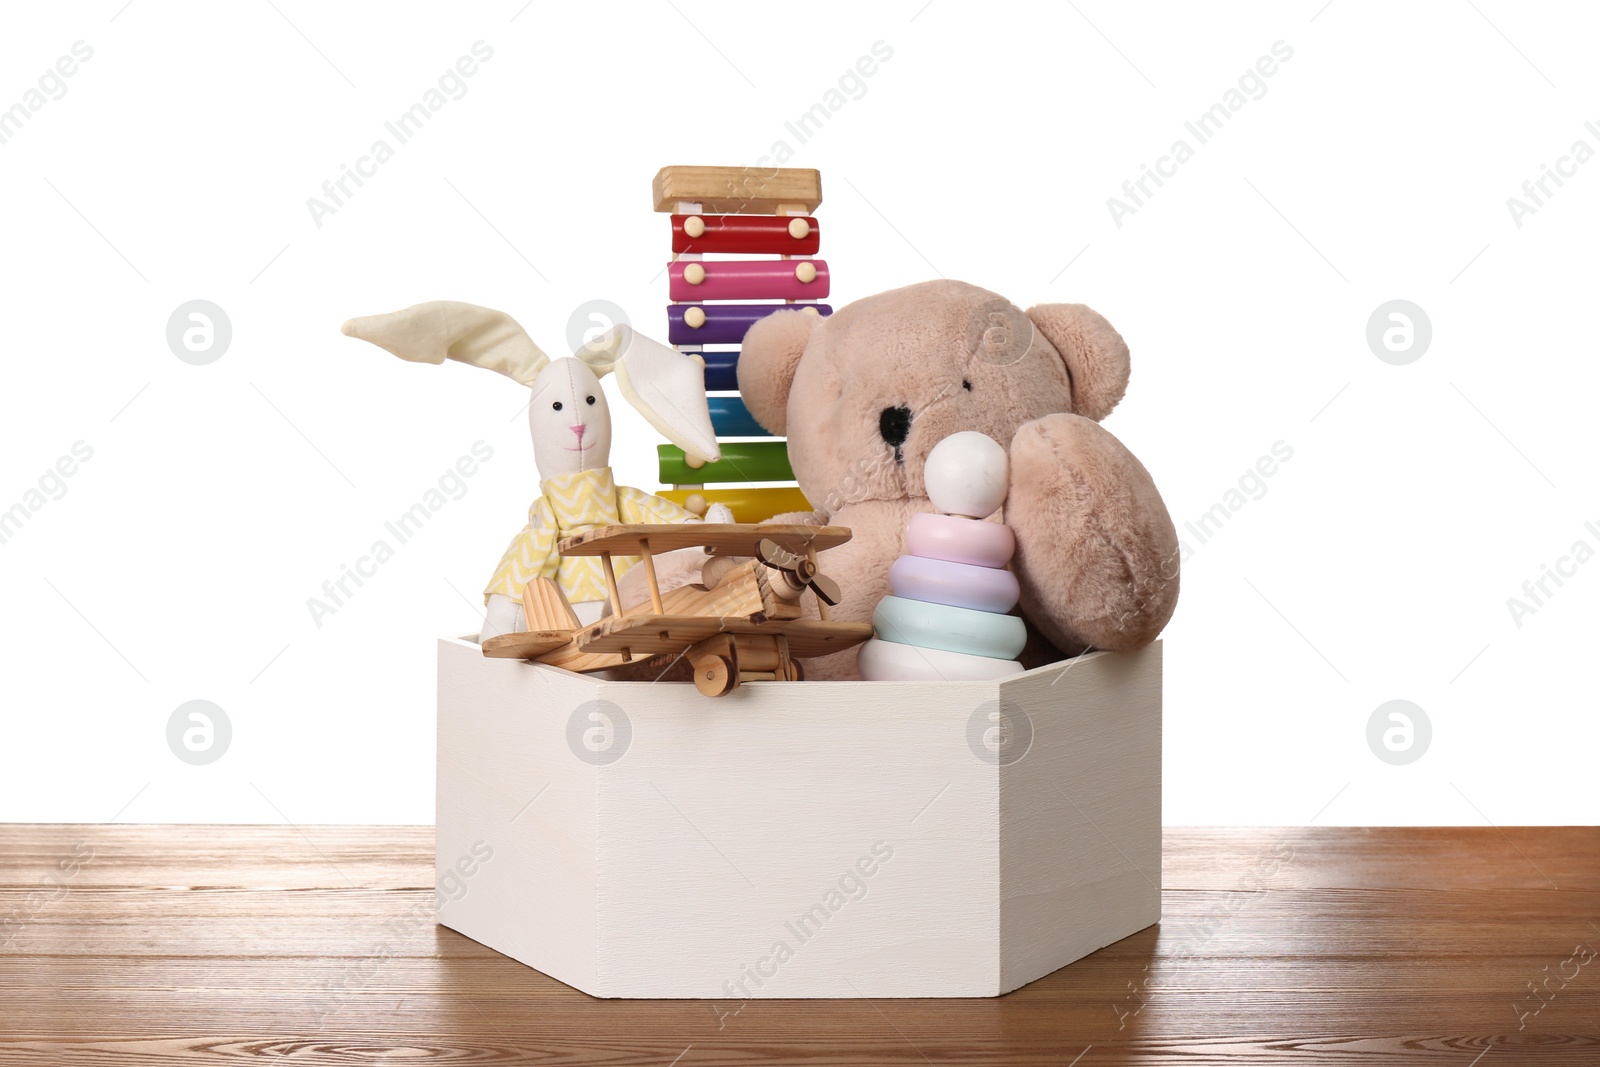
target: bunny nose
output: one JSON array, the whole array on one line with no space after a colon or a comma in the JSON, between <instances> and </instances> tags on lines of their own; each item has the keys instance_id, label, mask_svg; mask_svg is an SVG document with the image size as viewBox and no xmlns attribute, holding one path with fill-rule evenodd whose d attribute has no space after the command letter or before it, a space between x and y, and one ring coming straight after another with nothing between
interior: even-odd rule
<instances>
[{"instance_id":1,"label":"bunny nose","mask_svg":"<svg viewBox=\"0 0 1600 1067\"><path fill-rule=\"evenodd\" d=\"M587 427L583 424L570 425L569 429L576 435L580 442Z\"/></svg>"}]
</instances>

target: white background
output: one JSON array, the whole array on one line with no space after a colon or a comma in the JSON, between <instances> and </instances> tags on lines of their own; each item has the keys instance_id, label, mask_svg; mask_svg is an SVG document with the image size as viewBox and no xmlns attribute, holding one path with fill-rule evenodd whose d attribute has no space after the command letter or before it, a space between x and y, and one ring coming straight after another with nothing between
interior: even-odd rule
<instances>
[{"instance_id":1,"label":"white background","mask_svg":"<svg viewBox=\"0 0 1600 1067\"><path fill-rule=\"evenodd\" d=\"M986 285L1019 303L1089 302L1120 328L1134 350L1133 386L1107 426L1147 463L1180 526L1211 508L1279 440L1294 451L1266 486L1184 564L1182 604L1166 633L1165 819L1171 823L1594 823L1594 647L1600 561L1585 566L1518 627L1506 599L1593 532L1594 263L1600 160L1586 165L1518 228L1505 202L1600 121L1595 16L1578 5L1358 2L1162 6L932 3L769 5L751 3L342 5L115 1L15 10L0 41L0 107L10 106L79 39L94 55L0 150L7 385L1 390L0 509L12 506L80 439L94 455L0 550L4 707L0 819L430 823L433 813L433 637L476 630L478 593L536 489L519 388L469 367L411 367L339 334L342 319L448 297L509 310L553 353L585 300L613 300L646 332L662 333L668 223L650 210L650 179L663 163L756 164L781 140L824 176L823 243L839 303L941 274ZM305 605L480 438L495 454L430 524L319 629ZM305 205L480 39L494 50L466 88L319 229ZM1294 55L1139 211L1114 224L1106 200L1157 158L1280 39ZM198 697L225 708L235 736L221 761L193 768L167 751L165 725L176 705ZM1390 767L1366 747L1368 715L1395 697L1425 708L1434 738L1418 762ZM179 362L164 338L172 309L201 297L231 317L232 346L208 367ZM1393 367L1367 348L1368 315L1396 297L1426 309L1434 340L1418 362ZM809 141L785 130L881 40L893 54ZM653 432L618 402L618 480L654 488Z\"/></svg>"}]
</instances>

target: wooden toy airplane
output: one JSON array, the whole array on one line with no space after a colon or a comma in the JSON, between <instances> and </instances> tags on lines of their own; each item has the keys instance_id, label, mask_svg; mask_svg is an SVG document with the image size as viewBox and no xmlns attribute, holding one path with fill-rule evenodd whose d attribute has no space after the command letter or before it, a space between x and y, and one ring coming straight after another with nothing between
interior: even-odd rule
<instances>
[{"instance_id":1,"label":"wooden toy airplane","mask_svg":"<svg viewBox=\"0 0 1600 1067\"><path fill-rule=\"evenodd\" d=\"M547 578L530 581L522 593L528 631L492 637L482 645L485 657L524 658L578 672L604 670L653 656L687 654L698 690L709 696L723 696L744 681L801 680L804 671L796 660L833 653L860 643L873 636L871 623L830 620L828 607L842 599L837 585L817 568L816 552L848 541L848 528L827 526L683 523L611 525L564 540L558 548L563 555L600 555L607 583L611 616L582 627L558 586ZM712 584L687 586L661 594L651 553L701 546L713 557L703 571ZM649 587L650 601L622 611L611 556L640 556ZM800 597L809 590L818 598L819 619L802 618ZM724 557L754 557L740 564Z\"/></svg>"}]
</instances>

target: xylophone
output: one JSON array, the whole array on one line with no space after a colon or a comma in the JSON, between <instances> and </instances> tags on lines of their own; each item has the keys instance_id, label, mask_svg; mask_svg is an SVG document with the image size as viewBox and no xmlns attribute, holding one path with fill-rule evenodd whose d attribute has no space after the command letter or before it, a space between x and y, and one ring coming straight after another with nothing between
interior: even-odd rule
<instances>
[{"instance_id":1,"label":"xylophone","mask_svg":"<svg viewBox=\"0 0 1600 1067\"><path fill-rule=\"evenodd\" d=\"M777 514L812 509L794 482L785 440L773 438L751 415L738 394L737 363L744 334L758 320L784 307L796 307L807 313L829 315L833 308L817 301L829 296L830 278L827 262L813 258L819 249L820 229L811 214L821 202L820 176L817 170L671 166L660 169L653 182L654 210L671 213L672 257L669 268L668 342L703 359L711 420L721 448L721 460L703 465L674 445L659 445L659 481L674 488L659 494L701 515L715 502L728 505L736 522L757 522Z\"/></svg>"}]
</instances>

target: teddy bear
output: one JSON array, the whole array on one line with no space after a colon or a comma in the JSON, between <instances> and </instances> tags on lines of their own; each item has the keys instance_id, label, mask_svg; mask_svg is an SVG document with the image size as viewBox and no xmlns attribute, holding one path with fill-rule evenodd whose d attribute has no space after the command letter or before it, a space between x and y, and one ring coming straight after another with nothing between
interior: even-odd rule
<instances>
[{"instance_id":1,"label":"teddy bear","mask_svg":"<svg viewBox=\"0 0 1600 1067\"><path fill-rule=\"evenodd\" d=\"M1174 612L1178 591L1178 535L1147 468L1100 423L1123 397L1130 375L1129 347L1106 319L1082 304L1042 304L1023 311L994 292L964 282L939 279L856 300L828 317L783 310L758 321L745 336L736 373L745 405L764 428L787 439L791 466L814 512L774 516L771 521L839 525L854 532L851 541L820 554L819 565L844 591L833 618L869 622L879 599L890 592L889 567L906 551L905 530L913 514L934 511L924 484L924 462L935 444L958 431L978 431L1003 444L1009 455L1009 488L1005 503L989 520L1011 525L1017 545L1012 563L1021 591L1019 610L1030 630L1022 664L1034 666L1090 650L1135 650L1153 641ZM859 679L852 649L805 663L808 679Z\"/></svg>"}]
</instances>

